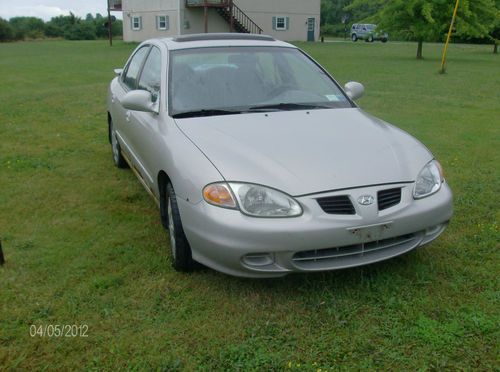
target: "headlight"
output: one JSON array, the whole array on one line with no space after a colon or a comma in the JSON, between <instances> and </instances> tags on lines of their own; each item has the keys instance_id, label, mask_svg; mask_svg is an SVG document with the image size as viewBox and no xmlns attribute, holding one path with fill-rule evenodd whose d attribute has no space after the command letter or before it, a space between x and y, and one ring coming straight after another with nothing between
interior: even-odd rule
<instances>
[{"instance_id":1,"label":"headlight","mask_svg":"<svg viewBox=\"0 0 500 372\"><path fill-rule=\"evenodd\" d=\"M433 194L437 192L441 187L443 180L444 180L441 166L438 161L432 160L423 168L417 177L414 190L413 195L415 199L419 199Z\"/></svg>"},{"instance_id":2,"label":"headlight","mask_svg":"<svg viewBox=\"0 0 500 372\"><path fill-rule=\"evenodd\" d=\"M254 184L240 183L229 183L238 201L239 206L242 212L249 215L259 217L294 217L302 214L302 208L293 198L280 191L270 188Z\"/></svg>"},{"instance_id":3,"label":"headlight","mask_svg":"<svg viewBox=\"0 0 500 372\"><path fill-rule=\"evenodd\" d=\"M254 184L229 182L231 183L216 183L207 185L203 190L204 199L211 204L222 207L235 209L239 206L240 211L245 214L256 217L295 217L302 214L302 209L298 202L283 192L267 187Z\"/></svg>"}]
</instances>

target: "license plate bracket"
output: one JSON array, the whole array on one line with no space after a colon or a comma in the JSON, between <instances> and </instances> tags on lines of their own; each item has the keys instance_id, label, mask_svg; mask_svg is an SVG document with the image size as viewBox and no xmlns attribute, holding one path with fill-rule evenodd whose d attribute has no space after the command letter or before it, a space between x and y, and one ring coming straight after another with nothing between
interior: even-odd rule
<instances>
[{"instance_id":1,"label":"license plate bracket","mask_svg":"<svg viewBox=\"0 0 500 372\"><path fill-rule=\"evenodd\" d=\"M356 227L348 228L347 231L358 238L362 242L367 242L379 240L383 239L385 234L392 226L393 221L389 221L383 223L371 225L360 226Z\"/></svg>"}]
</instances>

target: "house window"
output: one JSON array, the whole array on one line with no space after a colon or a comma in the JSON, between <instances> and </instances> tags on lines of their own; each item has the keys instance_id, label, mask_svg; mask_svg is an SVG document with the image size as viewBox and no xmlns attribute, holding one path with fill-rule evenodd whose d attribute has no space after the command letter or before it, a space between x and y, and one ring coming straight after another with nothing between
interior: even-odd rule
<instances>
[{"instance_id":1,"label":"house window","mask_svg":"<svg viewBox=\"0 0 500 372\"><path fill-rule=\"evenodd\" d=\"M131 22L132 30L141 30L142 26L142 22L141 17L139 17L135 16L131 18Z\"/></svg>"},{"instance_id":2,"label":"house window","mask_svg":"<svg viewBox=\"0 0 500 372\"><path fill-rule=\"evenodd\" d=\"M160 30L168 30L169 28L169 20L168 16L162 15L161 16L157 16L156 19L157 29Z\"/></svg>"},{"instance_id":3,"label":"house window","mask_svg":"<svg viewBox=\"0 0 500 372\"><path fill-rule=\"evenodd\" d=\"M273 17L273 28L276 30L281 31L288 30L289 26L289 19L288 17L280 16L276 16L278 17Z\"/></svg>"}]
</instances>

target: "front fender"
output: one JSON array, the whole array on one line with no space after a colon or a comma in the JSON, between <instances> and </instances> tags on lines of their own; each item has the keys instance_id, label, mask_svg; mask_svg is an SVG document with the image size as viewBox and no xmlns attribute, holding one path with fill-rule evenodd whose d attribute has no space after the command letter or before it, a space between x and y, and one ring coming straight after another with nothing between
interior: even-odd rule
<instances>
[{"instance_id":1,"label":"front fender","mask_svg":"<svg viewBox=\"0 0 500 372\"><path fill-rule=\"evenodd\" d=\"M195 204L203 200L202 191L203 187L210 183L223 181L224 179L221 174L200 149L178 128L173 119L170 119L166 127L166 132L163 136L162 146L165 151L162 151L158 160L156 176L162 171L167 174L176 192L176 196L190 203ZM158 181L157 179L155 192L159 195Z\"/></svg>"}]
</instances>

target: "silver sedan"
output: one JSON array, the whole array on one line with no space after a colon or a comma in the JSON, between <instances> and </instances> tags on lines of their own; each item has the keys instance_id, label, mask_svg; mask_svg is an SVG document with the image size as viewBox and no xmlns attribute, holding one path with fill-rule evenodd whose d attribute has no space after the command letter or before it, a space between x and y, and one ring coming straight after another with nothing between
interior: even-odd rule
<instances>
[{"instance_id":1,"label":"silver sedan","mask_svg":"<svg viewBox=\"0 0 500 372\"><path fill-rule=\"evenodd\" d=\"M363 85L352 81L343 88L316 62L295 46L260 35L226 34L206 34L148 40L139 45L110 84L108 99L109 136L115 165L119 168L130 167L159 206L162 225L169 231L173 268L182 271L191 270L195 261L224 273L246 277L278 277L293 272L311 272L352 267L376 262L400 255L432 241L444 231L452 215L452 194L443 177L441 166L425 146L405 132L364 112L353 102L363 94Z\"/></svg>"}]
</instances>

